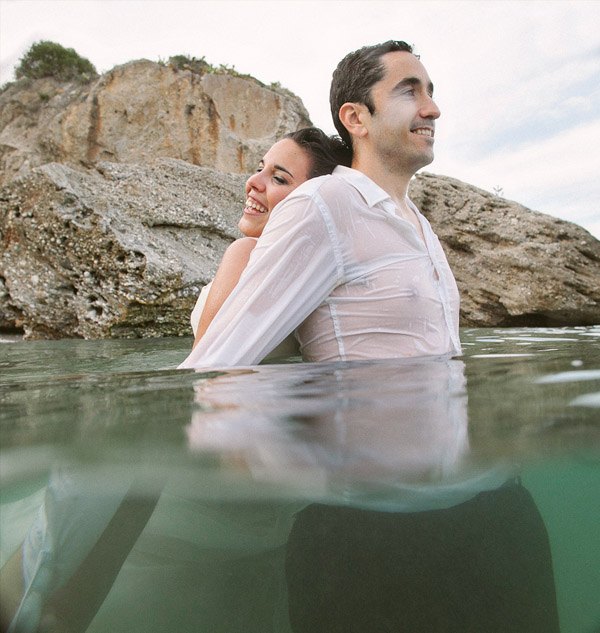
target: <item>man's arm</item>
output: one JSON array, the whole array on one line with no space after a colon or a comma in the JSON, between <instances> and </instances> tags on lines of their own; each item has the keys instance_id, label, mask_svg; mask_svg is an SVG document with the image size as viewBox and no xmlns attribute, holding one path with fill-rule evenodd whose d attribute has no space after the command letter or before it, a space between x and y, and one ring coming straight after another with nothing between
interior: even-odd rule
<instances>
[{"instance_id":1,"label":"man's arm","mask_svg":"<svg viewBox=\"0 0 600 633\"><path fill-rule=\"evenodd\" d=\"M312 197L293 194L274 210L265 230L252 253L249 262L238 283L217 314L199 343L179 368L199 368L256 364L299 325L330 293L341 280L342 263L331 230L331 222L326 221L327 212L317 194Z\"/></svg>"}]
</instances>

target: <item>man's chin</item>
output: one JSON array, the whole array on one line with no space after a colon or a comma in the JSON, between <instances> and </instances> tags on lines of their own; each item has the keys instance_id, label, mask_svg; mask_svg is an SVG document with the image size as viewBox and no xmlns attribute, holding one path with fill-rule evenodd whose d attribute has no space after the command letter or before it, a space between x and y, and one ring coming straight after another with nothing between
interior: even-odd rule
<instances>
[{"instance_id":1,"label":"man's chin","mask_svg":"<svg viewBox=\"0 0 600 633\"><path fill-rule=\"evenodd\" d=\"M434 158L433 151L429 154L421 154L414 164L415 166L415 172L427 166L433 162Z\"/></svg>"}]
</instances>

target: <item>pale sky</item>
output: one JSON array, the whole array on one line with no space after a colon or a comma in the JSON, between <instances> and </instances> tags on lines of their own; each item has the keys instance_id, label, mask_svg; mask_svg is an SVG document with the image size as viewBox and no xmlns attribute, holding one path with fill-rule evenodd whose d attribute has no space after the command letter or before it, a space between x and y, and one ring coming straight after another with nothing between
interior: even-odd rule
<instances>
[{"instance_id":1,"label":"pale sky","mask_svg":"<svg viewBox=\"0 0 600 633\"><path fill-rule=\"evenodd\" d=\"M596 0L463 1L291 0L265 1L237 0L0 0L0 84L13 79L13 68L34 41L50 40L75 49L103 72L133 59L165 60L176 53L205 58L214 65L227 64L266 83L277 81L302 98L314 124L334 134L328 107L329 82L335 66L346 53L364 45L401 38L414 45L435 84L435 95L442 112L436 131L436 160L425 170L457 178L490 191L500 186L504 196L528 207L578 223L600 239L600 2Z\"/></svg>"}]
</instances>

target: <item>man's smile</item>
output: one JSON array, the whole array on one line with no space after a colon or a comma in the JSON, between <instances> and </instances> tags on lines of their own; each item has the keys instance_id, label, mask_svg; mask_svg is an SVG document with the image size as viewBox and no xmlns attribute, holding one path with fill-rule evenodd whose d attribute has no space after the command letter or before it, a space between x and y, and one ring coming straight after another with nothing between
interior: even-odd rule
<instances>
[{"instance_id":1,"label":"man's smile","mask_svg":"<svg viewBox=\"0 0 600 633\"><path fill-rule=\"evenodd\" d=\"M434 137L434 129L430 127L419 127L412 130L410 131L418 135L426 136L432 138Z\"/></svg>"}]
</instances>

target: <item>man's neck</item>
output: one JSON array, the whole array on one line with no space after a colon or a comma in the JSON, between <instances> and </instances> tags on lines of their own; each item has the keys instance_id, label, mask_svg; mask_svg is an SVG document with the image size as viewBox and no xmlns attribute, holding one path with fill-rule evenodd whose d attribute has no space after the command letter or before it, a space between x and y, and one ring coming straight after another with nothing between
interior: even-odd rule
<instances>
[{"instance_id":1,"label":"man's neck","mask_svg":"<svg viewBox=\"0 0 600 633\"><path fill-rule=\"evenodd\" d=\"M352 168L362 172L372 180L386 192L398 206L404 206L409 184L414 173L405 173L394 170L393 172L379 161L375 159L367 160L356 156L352 163Z\"/></svg>"},{"instance_id":2,"label":"man's neck","mask_svg":"<svg viewBox=\"0 0 600 633\"><path fill-rule=\"evenodd\" d=\"M393 171L388 168L375 158L371 160L361 160L359 156L355 154L355 158L352 163L352 168L362 172L389 194L396 206L398 216L411 223L414 227L421 239L425 242L424 234L419 220L413 209L409 207L406 200L409 184L414 172L410 169L397 169Z\"/></svg>"}]
</instances>

